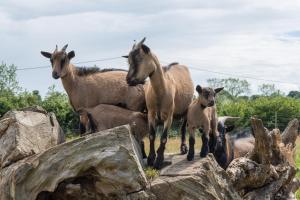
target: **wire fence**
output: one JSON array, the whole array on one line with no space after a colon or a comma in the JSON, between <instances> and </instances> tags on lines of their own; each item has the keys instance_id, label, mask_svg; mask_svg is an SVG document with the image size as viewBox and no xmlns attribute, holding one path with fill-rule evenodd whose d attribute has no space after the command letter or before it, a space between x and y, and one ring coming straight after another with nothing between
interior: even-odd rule
<instances>
[{"instance_id":1,"label":"wire fence","mask_svg":"<svg viewBox=\"0 0 300 200\"><path fill-rule=\"evenodd\" d=\"M191 66L190 64L189 69L191 70L209 73L221 75L231 76L240 78L256 80L263 81L280 84L287 84L299 86L300 84L300 83L285 81L276 80L260 78L261 77L255 77L255 75L251 75L237 74L232 73L223 71L219 71L209 70L210 67L206 67L205 70L203 67ZM84 61L75 62L74 64L84 64L101 62L108 61L123 59L125 59L123 57L119 56L114 56L116 57L111 57L96 59ZM39 69L43 69L52 67L49 65L43 65L45 66L27 67L18 68L15 70L20 71L32 70ZM160 61L164 64L168 64L171 62L164 61Z\"/></svg>"}]
</instances>

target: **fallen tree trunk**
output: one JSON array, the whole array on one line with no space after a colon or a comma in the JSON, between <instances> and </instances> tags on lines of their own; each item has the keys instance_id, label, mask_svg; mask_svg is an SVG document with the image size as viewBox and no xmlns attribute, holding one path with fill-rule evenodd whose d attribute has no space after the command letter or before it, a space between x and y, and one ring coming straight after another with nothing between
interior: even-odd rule
<instances>
[{"instance_id":1,"label":"fallen tree trunk","mask_svg":"<svg viewBox=\"0 0 300 200\"><path fill-rule=\"evenodd\" d=\"M130 133L129 126L123 126L117 128L86 136L51 148L44 152L22 160L11 165L5 168L0 171L0 200L36 200L44 200L83 199L125 199L127 194L137 192L146 187L147 182L138 158L137 145Z\"/></svg>"},{"instance_id":2,"label":"fallen tree trunk","mask_svg":"<svg viewBox=\"0 0 300 200\"><path fill-rule=\"evenodd\" d=\"M299 125L298 120L291 121L282 136L277 128L271 131L270 131L265 128L261 120L252 118L251 123L255 139L255 145L253 150L246 157L234 159L226 170L232 181L234 187L244 199L285 199L290 196L294 185L293 180L296 173L296 167L293 155L293 149L295 145L296 136L298 135L298 129Z\"/></svg>"}]
</instances>

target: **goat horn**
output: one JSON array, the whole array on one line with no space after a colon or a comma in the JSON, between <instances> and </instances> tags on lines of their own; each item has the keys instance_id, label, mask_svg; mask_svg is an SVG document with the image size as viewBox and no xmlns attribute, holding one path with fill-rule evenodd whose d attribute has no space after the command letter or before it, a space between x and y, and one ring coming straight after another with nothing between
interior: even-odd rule
<instances>
[{"instance_id":1,"label":"goat horn","mask_svg":"<svg viewBox=\"0 0 300 200\"><path fill-rule=\"evenodd\" d=\"M144 37L136 46L136 48L140 48L142 46L146 39L146 37Z\"/></svg>"},{"instance_id":2,"label":"goat horn","mask_svg":"<svg viewBox=\"0 0 300 200\"><path fill-rule=\"evenodd\" d=\"M227 120L237 120L241 118L239 117L225 116L221 116L223 117L218 117L218 122L222 122L220 123L225 124Z\"/></svg>"},{"instance_id":3,"label":"goat horn","mask_svg":"<svg viewBox=\"0 0 300 200\"><path fill-rule=\"evenodd\" d=\"M58 46L56 44L55 53L58 49Z\"/></svg>"},{"instance_id":4,"label":"goat horn","mask_svg":"<svg viewBox=\"0 0 300 200\"><path fill-rule=\"evenodd\" d=\"M68 44L66 44L62 49L62 51L66 51L66 50L68 46Z\"/></svg>"},{"instance_id":5,"label":"goat horn","mask_svg":"<svg viewBox=\"0 0 300 200\"><path fill-rule=\"evenodd\" d=\"M136 40L134 40L134 45L133 43L132 49L135 49L136 45Z\"/></svg>"}]
</instances>

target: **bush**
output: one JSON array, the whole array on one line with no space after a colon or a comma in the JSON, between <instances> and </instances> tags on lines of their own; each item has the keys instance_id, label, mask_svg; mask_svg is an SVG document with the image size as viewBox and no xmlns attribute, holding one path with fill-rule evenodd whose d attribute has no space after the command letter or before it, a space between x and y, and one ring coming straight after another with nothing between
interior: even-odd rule
<instances>
[{"instance_id":1,"label":"bush","mask_svg":"<svg viewBox=\"0 0 300 200\"><path fill-rule=\"evenodd\" d=\"M218 110L219 116L237 116L241 118L237 123L238 126L246 127L250 125L250 117L254 116L261 119L266 127L270 129L277 127L282 131L287 126L288 122L294 118L300 118L300 100L288 97L278 96L273 97L258 97L253 100L241 100L218 104Z\"/></svg>"}]
</instances>

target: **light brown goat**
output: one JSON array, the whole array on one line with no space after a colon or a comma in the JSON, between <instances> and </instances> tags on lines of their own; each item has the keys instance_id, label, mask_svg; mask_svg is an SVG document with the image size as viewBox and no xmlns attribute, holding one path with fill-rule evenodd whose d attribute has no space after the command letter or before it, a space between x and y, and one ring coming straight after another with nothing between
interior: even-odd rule
<instances>
[{"instance_id":1,"label":"light brown goat","mask_svg":"<svg viewBox=\"0 0 300 200\"><path fill-rule=\"evenodd\" d=\"M93 107L99 104L109 104L122 106L134 111L142 111L145 106L145 101L143 85L138 85L135 87L128 87L126 80L126 76L127 72L125 70L109 69L100 70L99 68L79 68L70 63L70 61L75 55L74 51L66 53L67 44L58 52L57 47L53 53L45 52L41 52L42 55L50 59L53 70L52 75L54 79L61 78L64 87L69 97L70 103L76 112L80 108Z\"/></svg>"},{"instance_id":2,"label":"light brown goat","mask_svg":"<svg viewBox=\"0 0 300 200\"><path fill-rule=\"evenodd\" d=\"M177 64L171 64L166 68L162 68L157 58L150 50L150 48L143 44L146 38L133 47L128 56L129 68L127 79L127 83L130 85L136 85L144 82L149 76L150 82L145 89L146 104L148 112L148 119L150 130L150 152L148 158L148 165L159 169L163 163L165 146L167 141L168 130L170 127L174 116L178 115L185 116L189 105L191 103L193 95L193 85L188 68L185 66ZM156 157L154 144L156 135L156 129L159 124L163 124L163 132L161 136L160 146L157 151L157 159Z\"/></svg>"},{"instance_id":3,"label":"light brown goat","mask_svg":"<svg viewBox=\"0 0 300 200\"><path fill-rule=\"evenodd\" d=\"M140 112L136 112L125 109L117 106L101 104L97 106L92 108L84 108L79 110L80 118L80 127L82 133L92 133L112 128L123 125L129 124L131 128L132 133L136 139L141 145L142 154L145 159L146 156L144 150L143 138L148 134L148 130L147 115Z\"/></svg>"},{"instance_id":4,"label":"light brown goat","mask_svg":"<svg viewBox=\"0 0 300 200\"><path fill-rule=\"evenodd\" d=\"M188 109L187 120L187 124L189 135L189 151L187 157L188 160L190 161L194 159L195 129L199 129L203 130L202 139L202 146L200 154L201 157L205 157L209 152L214 153L214 148L216 144L216 140L218 135L218 131L217 127L218 121L215 103L215 97L217 93L224 89L222 88L218 88L214 90L214 89L206 87L203 88L199 85L197 85L196 90L200 96L192 102Z\"/></svg>"}]
</instances>

